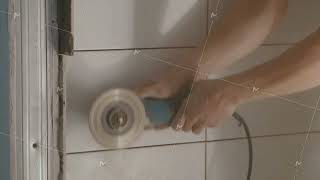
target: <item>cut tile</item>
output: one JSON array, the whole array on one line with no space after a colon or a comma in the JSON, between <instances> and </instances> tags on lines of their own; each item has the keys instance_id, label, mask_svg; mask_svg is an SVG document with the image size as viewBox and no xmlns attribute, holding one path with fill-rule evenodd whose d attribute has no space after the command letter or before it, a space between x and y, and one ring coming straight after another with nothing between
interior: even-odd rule
<instances>
[{"instance_id":1,"label":"cut tile","mask_svg":"<svg viewBox=\"0 0 320 180\"><path fill-rule=\"evenodd\" d=\"M319 169L320 163L320 155L319 157L320 147L319 142L320 138L320 134L310 134L307 144L305 147L302 161L302 165L297 169L296 178L296 180L318 180L320 175Z\"/></svg>"},{"instance_id":2,"label":"cut tile","mask_svg":"<svg viewBox=\"0 0 320 180\"><path fill-rule=\"evenodd\" d=\"M205 147L203 143L197 143L194 144L154 147L143 148L112 151L107 151L87 153L75 154L66 155L65 166L65 180L85 180L89 179L100 180L110 179L125 180L133 180L137 179L142 180L165 180L169 179L180 180L204 180L205 164L204 165L205 159Z\"/></svg>"},{"instance_id":3,"label":"cut tile","mask_svg":"<svg viewBox=\"0 0 320 180\"><path fill-rule=\"evenodd\" d=\"M73 22L74 44L75 50L110 49L144 48L175 47L185 47L198 46L206 35L207 17L207 0L201 0L147 0L113 1L109 0L105 1L97 0L85 1L87 0L78 0L73 3Z\"/></svg>"},{"instance_id":4,"label":"cut tile","mask_svg":"<svg viewBox=\"0 0 320 180\"><path fill-rule=\"evenodd\" d=\"M187 71L177 67L160 62L155 61L144 55L144 51L137 55L134 55L133 51L108 51L106 52L100 51L98 52L79 52L71 57L65 57L64 60L66 71L65 75L66 81L66 115L65 136L66 152L80 152L106 149L97 143L91 134L88 125L88 119L91 105L96 98L102 93L112 88L118 87L131 89L139 86L150 80L156 80L158 75L166 70ZM187 142L200 141L205 139L204 133L197 135L177 133L169 129L158 131L145 131L143 135L129 147L145 146ZM171 54L172 53L163 53L164 58ZM153 53L151 50L147 53Z\"/></svg>"},{"instance_id":5,"label":"cut tile","mask_svg":"<svg viewBox=\"0 0 320 180\"><path fill-rule=\"evenodd\" d=\"M253 170L251 179L268 180L272 179L291 180L295 170L295 163L298 157L304 139L304 135L291 135L293 136L288 136L260 138L253 139ZM237 140L212 142L207 144L207 179L235 180L233 179L241 180L245 180L247 175L248 161L248 150L247 139Z\"/></svg>"}]
</instances>

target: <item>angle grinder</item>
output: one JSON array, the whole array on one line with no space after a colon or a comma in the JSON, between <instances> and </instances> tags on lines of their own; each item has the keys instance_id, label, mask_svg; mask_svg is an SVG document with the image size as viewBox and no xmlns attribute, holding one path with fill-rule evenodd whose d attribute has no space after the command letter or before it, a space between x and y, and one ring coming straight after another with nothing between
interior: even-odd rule
<instances>
[{"instance_id":1,"label":"angle grinder","mask_svg":"<svg viewBox=\"0 0 320 180\"><path fill-rule=\"evenodd\" d=\"M125 148L132 142L142 134L144 130L159 126L169 126L174 116L181 104L183 100L187 95L187 91L171 99L149 99L151 98L143 99L139 98L135 93L129 90L120 88L118 89L112 89L104 93L99 97L96 100L93 104L90 112L89 121L89 127L92 134L98 143L109 148Z\"/></svg>"},{"instance_id":2,"label":"angle grinder","mask_svg":"<svg viewBox=\"0 0 320 180\"><path fill-rule=\"evenodd\" d=\"M150 128L161 125L170 125L173 118L185 97L189 94L191 88L186 88L178 94L175 98L167 99L141 99L132 91L124 89L113 89L102 94L94 103L91 110L89 120L89 126L92 134L98 143L109 148L124 148L136 139L146 128ZM242 116L235 111L232 115L239 123L239 125L242 125L247 135L249 154L249 163L247 175L247 179L250 180L252 172L253 162L253 147L249 128Z\"/></svg>"}]
</instances>

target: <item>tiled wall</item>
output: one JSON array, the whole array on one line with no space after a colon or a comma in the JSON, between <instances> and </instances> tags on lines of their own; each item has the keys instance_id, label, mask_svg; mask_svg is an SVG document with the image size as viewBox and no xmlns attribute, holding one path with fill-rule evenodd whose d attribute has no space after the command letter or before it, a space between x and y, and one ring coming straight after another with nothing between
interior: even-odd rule
<instances>
[{"instance_id":1,"label":"tiled wall","mask_svg":"<svg viewBox=\"0 0 320 180\"><path fill-rule=\"evenodd\" d=\"M134 88L149 80L156 79L160 72L171 69L185 71L180 65L185 65L181 59L190 58L188 53L205 38L205 34L211 21L215 22L219 16L231 1L208 0L165 0L161 1L151 0L106 1L96 0L75 0L74 5L73 20L76 52L74 56L64 58L66 87L65 152L65 180L108 179L126 180L130 179L149 180L215 180L245 180L248 158L247 142L242 128L232 119L226 121L222 127L208 130L200 135L177 132L171 130L147 131L127 149L119 150L107 149L96 143L89 130L87 121L90 107L93 100L103 92L114 87ZM317 100L320 94L320 88L315 88L304 92L284 97L275 97L241 106L237 111L246 118L253 137L254 156L253 179L266 180L274 179L289 180L295 178L301 180L316 180L320 174L317 168L320 164L318 156L320 135L320 112L315 112ZM289 0L288 13L281 25L266 41L264 45L238 63L223 72L219 76L237 72L269 60L278 55L320 26L320 0ZM153 48L136 54L133 49ZM213 19L209 18L212 11L219 15ZM311 122L313 121L310 135L306 135ZM295 163L301 159L303 165L296 167ZM172 66L174 62L177 66Z\"/></svg>"}]
</instances>

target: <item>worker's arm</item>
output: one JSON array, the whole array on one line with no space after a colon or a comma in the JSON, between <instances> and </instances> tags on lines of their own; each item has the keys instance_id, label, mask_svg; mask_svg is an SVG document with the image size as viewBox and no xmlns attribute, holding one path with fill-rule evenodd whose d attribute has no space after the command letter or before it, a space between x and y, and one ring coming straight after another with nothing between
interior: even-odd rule
<instances>
[{"instance_id":1,"label":"worker's arm","mask_svg":"<svg viewBox=\"0 0 320 180\"><path fill-rule=\"evenodd\" d=\"M288 50L278 57L268 62L246 71L239 74L228 77L227 79L233 82L249 86L253 85L260 90L255 93L249 93L247 92L242 95L245 100L249 100L266 97L268 94L279 95L283 95L301 91L320 85L320 29L307 37L307 38Z\"/></svg>"},{"instance_id":2,"label":"worker's arm","mask_svg":"<svg viewBox=\"0 0 320 180\"><path fill-rule=\"evenodd\" d=\"M282 16L286 13L287 7L287 0L236 0L218 23L212 25L212 31L209 37L201 64L204 64L200 70L202 72L215 73L219 70L223 69L226 67L239 60L257 48L265 39L276 26L279 22Z\"/></svg>"},{"instance_id":3,"label":"worker's arm","mask_svg":"<svg viewBox=\"0 0 320 180\"><path fill-rule=\"evenodd\" d=\"M219 22L221 22L212 26L212 30L209 36L202 61L200 71L205 72L203 71L215 73L233 63L249 53L259 46L279 21L283 14L285 14L287 4L287 0L236 0L230 9L225 14ZM193 80L194 73L177 68L165 73L158 82L152 82L141 88L137 92L143 97L156 97L158 98L171 96L179 90L185 84ZM180 59L185 64L197 68L202 51L200 47L192 54L190 59Z\"/></svg>"},{"instance_id":4,"label":"worker's arm","mask_svg":"<svg viewBox=\"0 0 320 180\"><path fill-rule=\"evenodd\" d=\"M223 80L203 80L196 83L187 104L187 108L182 107L173 124L173 128L181 128L185 131L191 130L196 133L201 132L204 128L217 126L218 123L230 116L239 105L249 101L275 95L283 95L301 91L315 87L320 85L320 29L307 37L307 38L288 50L278 57L266 63L257 66L251 69L238 74L227 77Z\"/></svg>"}]
</instances>

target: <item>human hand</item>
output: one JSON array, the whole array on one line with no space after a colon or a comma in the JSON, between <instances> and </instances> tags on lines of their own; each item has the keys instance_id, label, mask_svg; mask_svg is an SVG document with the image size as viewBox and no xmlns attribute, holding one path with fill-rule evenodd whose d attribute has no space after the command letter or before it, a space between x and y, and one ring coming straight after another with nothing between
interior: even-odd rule
<instances>
[{"instance_id":1,"label":"human hand","mask_svg":"<svg viewBox=\"0 0 320 180\"><path fill-rule=\"evenodd\" d=\"M161 78L157 81L147 82L144 86L140 87L135 90L136 94L142 98L148 98L165 99L173 97L186 85L191 83L193 81L193 77L194 73L189 71L176 69L172 69L161 76ZM161 129L170 127L170 124L165 124L163 125L159 125L152 127L155 129Z\"/></svg>"},{"instance_id":2,"label":"human hand","mask_svg":"<svg viewBox=\"0 0 320 180\"><path fill-rule=\"evenodd\" d=\"M187 84L192 82L193 81L194 73L186 70L174 69L172 69L166 73L157 81L148 82L141 87L138 88L134 91L142 98L168 98L173 96L177 93Z\"/></svg>"},{"instance_id":3,"label":"human hand","mask_svg":"<svg viewBox=\"0 0 320 180\"><path fill-rule=\"evenodd\" d=\"M187 97L176 115L172 124L172 127L177 130L182 130L186 132L191 131L196 134L199 134L204 129L208 127L215 127L223 121L232 115L238 105L242 103L246 96L247 90L245 88L232 85L230 83L220 80L200 80L194 84L192 91L189 98Z\"/></svg>"}]
</instances>

